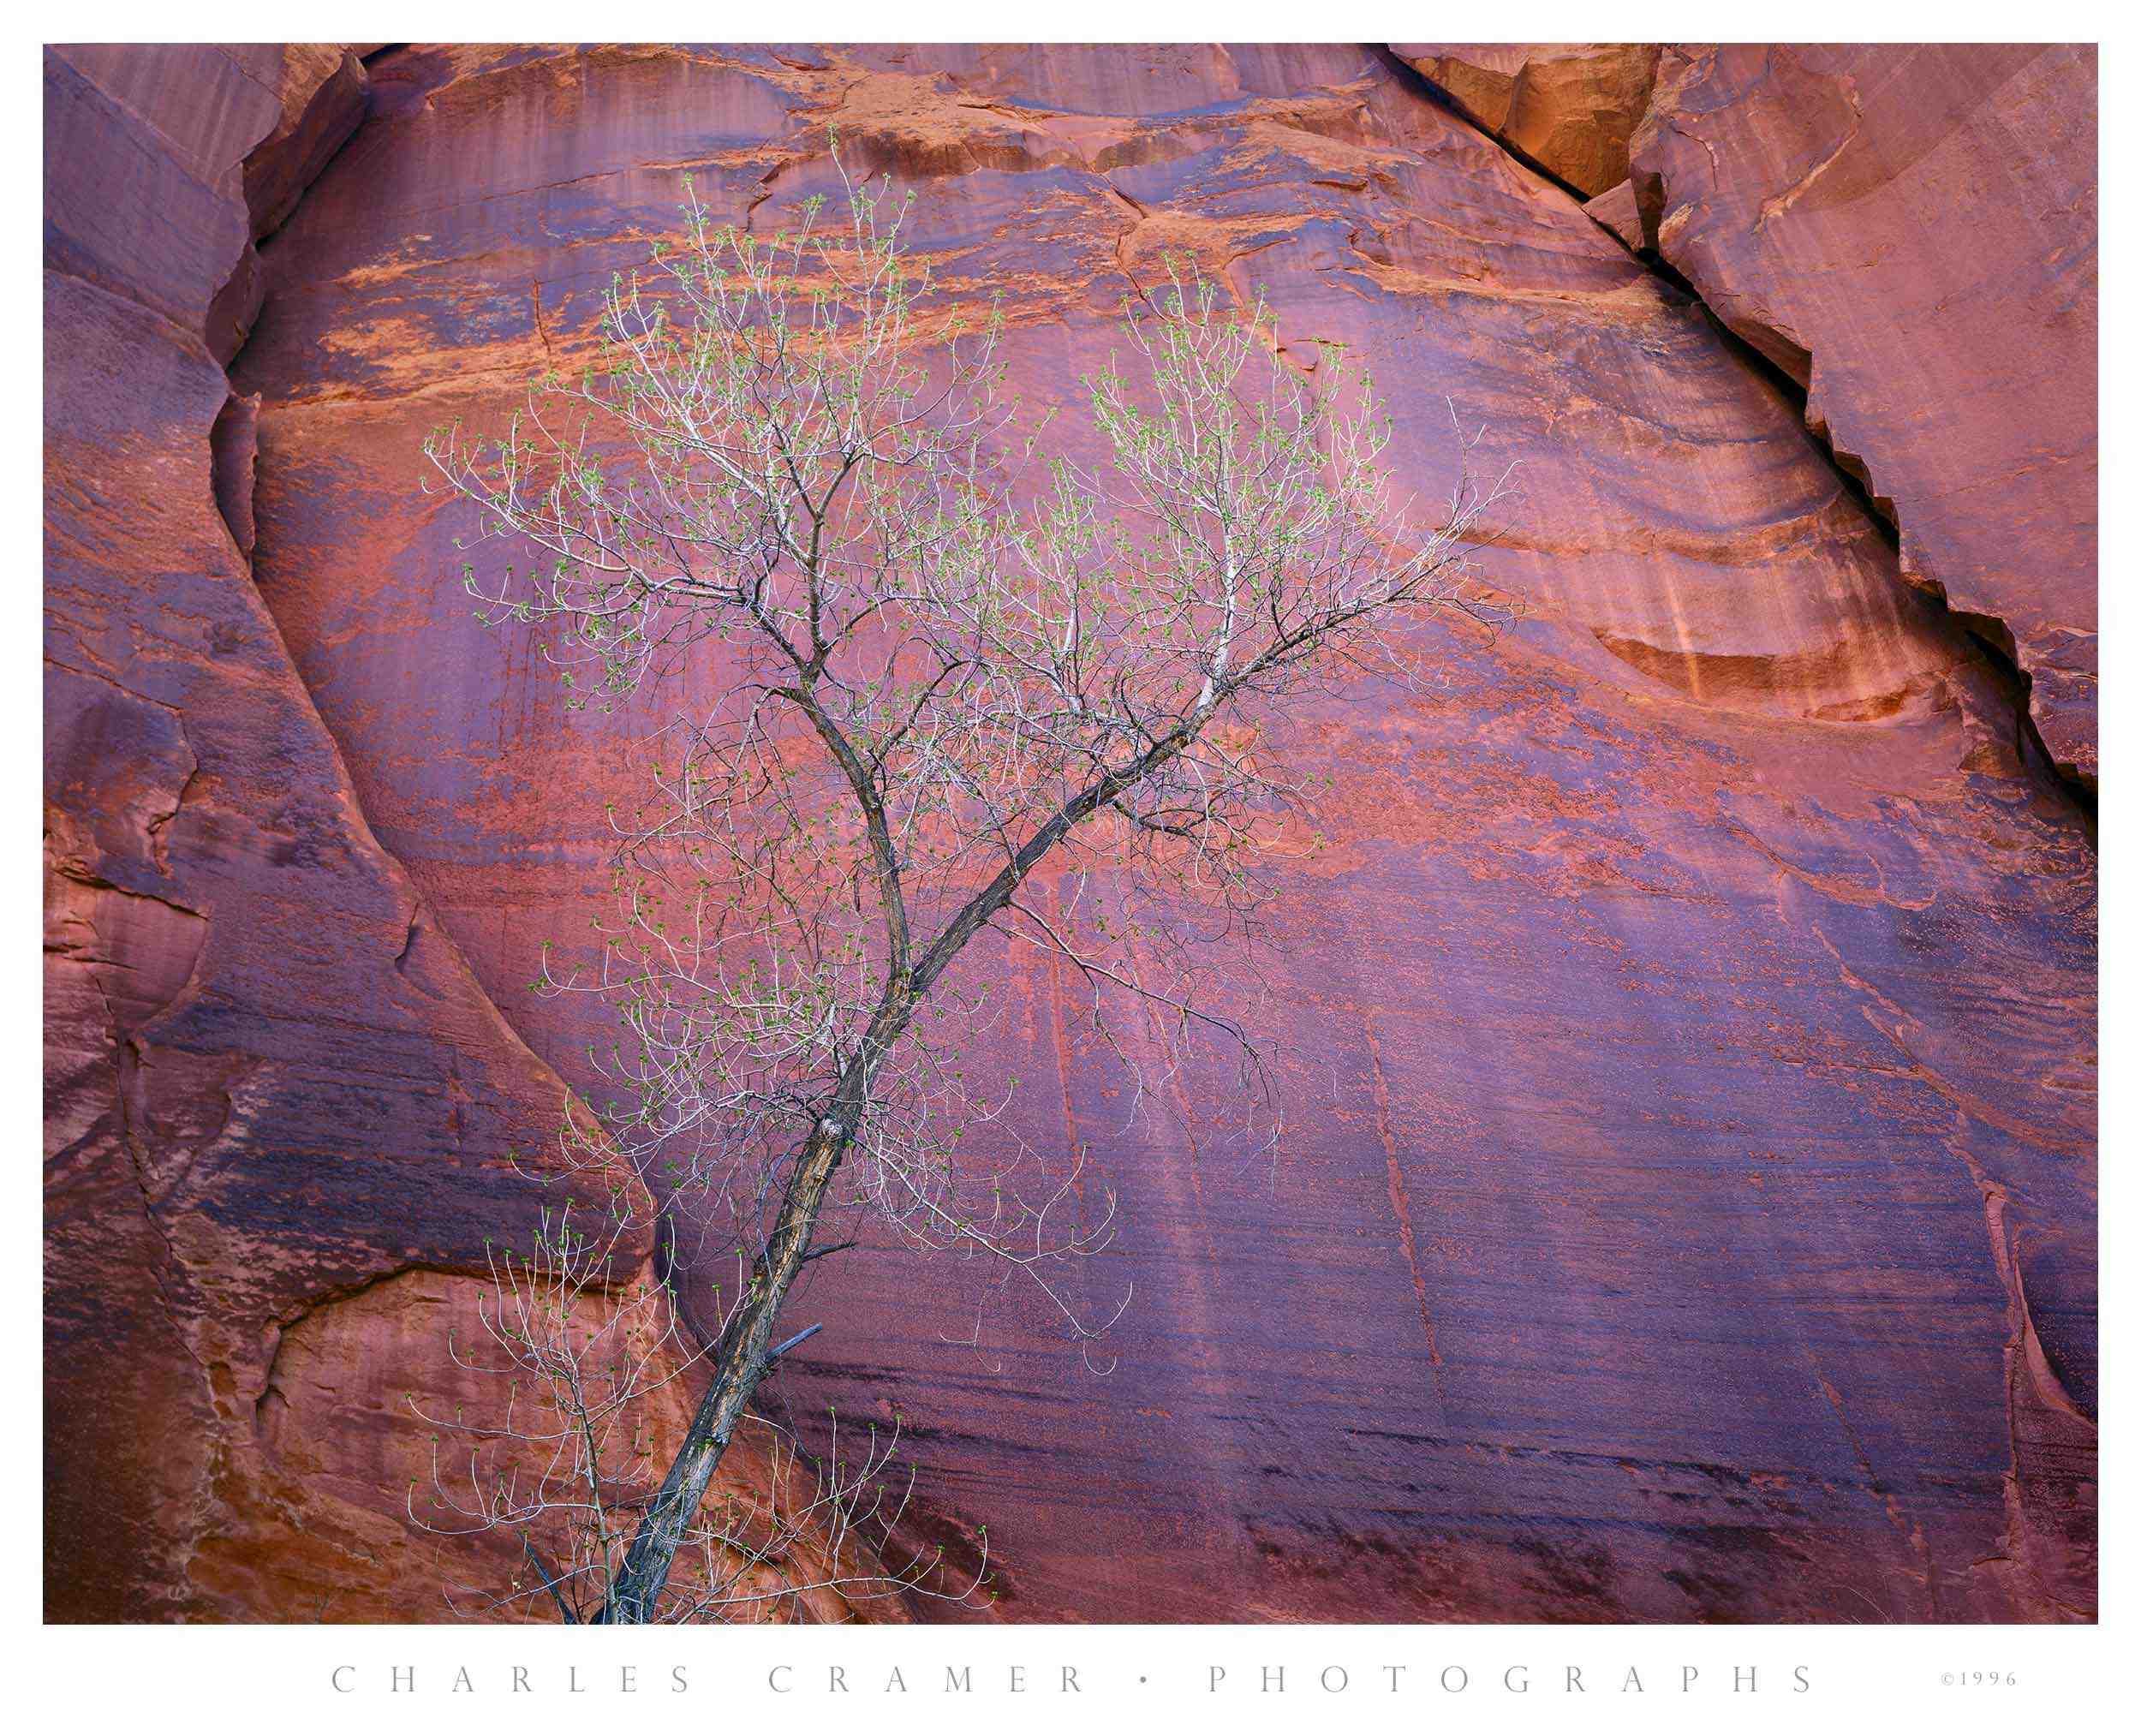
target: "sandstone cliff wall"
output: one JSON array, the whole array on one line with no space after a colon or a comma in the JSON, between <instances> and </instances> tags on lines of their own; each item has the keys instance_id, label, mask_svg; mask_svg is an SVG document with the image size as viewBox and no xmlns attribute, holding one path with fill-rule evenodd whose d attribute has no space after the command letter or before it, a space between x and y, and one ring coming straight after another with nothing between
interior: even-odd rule
<instances>
[{"instance_id":1,"label":"sandstone cliff wall","mask_svg":"<svg viewBox=\"0 0 2141 1736\"><path fill-rule=\"evenodd\" d=\"M1805 75L1849 83L1864 196L1769 206L1782 161L1769 95L1729 51L1658 55L1648 122L1565 78L1583 125L1437 96L1446 51L392 49L370 59L369 114L258 254L267 295L242 350L226 340L253 216L287 207L295 171L246 170L271 134L309 168L333 128L233 86L246 118L157 119L122 73L58 58L104 105L84 139L144 123L205 164L202 208L128 288L122 251L62 224L47 370L61 1127L51 1267L59 1460L121 1470L128 1589L70 1592L82 1613L241 1609L297 1596L295 1530L266 1495L323 1500L364 1547L391 1548L344 1393L262 1432L277 1337L378 1281L451 1285L474 1226L528 1208L496 1159L593 1032L525 988L600 893L601 802L630 795L645 716L571 713L526 646L480 629L456 581L463 521L420 491L423 433L503 420L537 368L585 349L597 295L672 231L682 171L722 216L766 228L827 182L826 127L917 194L914 224L950 294L1001 294L1024 413L1075 430L1075 376L1101 358L1119 302L1186 248L1239 294L1363 355L1393 402L1394 458L1425 501L1452 473L1452 403L1484 462L1522 461L1495 576L1529 598L1523 623L1488 644L1423 631L1426 679L1301 721L1301 751L1343 767L1335 848L1295 886L1289 945L1243 975L1239 1011L1280 1044L1291 1130L1276 1161L1247 1168L1163 1119L1125 1127L1106 1059L1078 1047L1046 971L1012 975L985 1065L1027 1082L1022 1131L1082 1142L1122 1198L1129 1233L1088 1276L1096 1298L1136 1285L1111 1375L1093 1373L1017 1303L883 1248L826 1263L806 1304L827 1327L783 1383L797 1419L898 1408L921 1471L928 1531L956 1548L986 1523L1007 1593L1000 1613L1035 1619L2071 1619L2094 1608L2095 856L2055 670L2078 669L2078 497L2024 491L2064 574L2005 568L1971 590L1932 506L1968 489L1950 469L1912 493L1929 415L1967 419L1971 346L1880 402L1872 382L1940 311L1822 297L1821 247L1914 246L1943 183L1923 178L1957 152L2038 189L2094 101L2072 58L1998 76L1941 62L1945 107L1916 115L1922 80L1883 75L1885 50ZM1989 437L2014 479L2079 475L2079 419L1990 393L2004 422L2032 426L2037 471ZM257 430L250 578L241 462L215 508L212 435ZM1630 240L1616 240L1576 197L1632 149ZM1690 192L1679 114L1742 178ZM2056 260L2061 354L2092 276ZM109 1519L87 1470L57 1510L89 1529ZM221 1570L199 1539L244 1514L253 1539ZM302 1580L355 1584L354 1543Z\"/></svg>"}]
</instances>

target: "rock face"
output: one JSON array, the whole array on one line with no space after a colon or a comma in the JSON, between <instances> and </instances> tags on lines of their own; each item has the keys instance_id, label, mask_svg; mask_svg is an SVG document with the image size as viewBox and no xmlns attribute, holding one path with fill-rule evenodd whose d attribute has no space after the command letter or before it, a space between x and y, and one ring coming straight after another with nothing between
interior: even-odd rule
<instances>
[{"instance_id":1,"label":"rock face","mask_svg":"<svg viewBox=\"0 0 2141 1736\"><path fill-rule=\"evenodd\" d=\"M288 45L282 46L277 91L283 118L277 128L253 149L244 164L244 191L256 241L280 226L304 190L363 119L368 107L368 78L355 50L341 45Z\"/></svg>"},{"instance_id":2,"label":"rock face","mask_svg":"<svg viewBox=\"0 0 2141 1736\"><path fill-rule=\"evenodd\" d=\"M2066 773L2093 787L2096 773L2096 77L2095 49L2086 46L1732 47L1673 49L1634 148L1636 188L1648 237L1728 325L1809 390L1808 417L1899 528L1905 576L1933 590L2020 666L2031 683L2030 715Z\"/></svg>"},{"instance_id":3,"label":"rock face","mask_svg":"<svg viewBox=\"0 0 2141 1736\"><path fill-rule=\"evenodd\" d=\"M45 64L46 267L138 301L191 334L226 364L242 342L260 301L258 259L251 243L278 224L301 189L364 116L366 82L361 64L340 46L166 46L152 54L128 45L73 45L49 51Z\"/></svg>"},{"instance_id":4,"label":"rock face","mask_svg":"<svg viewBox=\"0 0 2141 1736\"><path fill-rule=\"evenodd\" d=\"M976 1065L1024 1082L1017 1131L1055 1151L1085 1143L1126 1225L1076 1299L1133 1303L1091 1367L1028 1304L959 1267L874 1245L811 1268L812 1339L771 1391L809 1439L820 1416L902 1416L919 1480L915 1538L969 1560L982 1525L1012 1619L2074 1620L2095 1610L2095 856L2084 815L2017 725L2019 684L1954 613L1979 606L1936 559L1905 479L1947 461L1936 419L1889 452L1853 431L1848 361L1926 339L1929 302L1869 300L1844 333L1746 313L1806 290L1765 248L1910 188L1875 269L1923 222L2005 224L2082 98L2048 57L2001 78L1944 58L1940 90L1992 92L1917 158L1885 145L1861 200L1824 206L1822 179L1733 245L1732 214L1763 211L1783 106L1761 79L1701 84L1727 51L1672 57L1669 99L1753 181L1690 194L1671 141L1637 152L1649 236L1730 324L1808 338L1817 415L1896 512L1904 552L1781 386L1574 202L1380 53L1337 48L605 49L410 47L367 58L368 117L329 162L357 73L337 51L57 50L47 60L47 1612L53 1617L436 1618L439 1570L400 1506L423 1449L402 1397L463 1398L442 1342L473 1307L484 1236L522 1228L545 1196L504 1161L541 1138L600 1025L526 987L546 940L570 956L603 899L604 800L636 798L656 708L576 713L528 641L478 627L458 581L465 517L422 491L421 436L447 419L498 427L538 369L587 353L599 289L677 229L683 170L720 217L769 229L832 181L824 140L915 191L912 230L950 298L1002 295L1021 415L1090 456L1075 385L1171 249L1277 308L1285 337L1354 347L1391 397L1401 484L1435 501L1453 479L1452 406L1488 468L1523 465L1490 568L1529 611L1494 643L1422 628L1419 681L1306 708L1295 750L1339 771L1329 853L1297 871L1278 951L1232 968L1236 1012L1272 1042L1290 1126L1278 1153L1251 1163L1209 1138L1202 1075L1126 1125L1118 1069L1076 1038L1070 984L1007 966ZM2039 706L2057 684L2031 665L2019 567L2004 612ZM2069 403L2024 430L2048 452L2088 427ZM1956 415L1974 391L1962 342L1941 363ZM710 654L677 687L683 705L725 679ZM1951 146L1978 152L1974 176L1927 182ZM2088 265L2042 268L2081 307ZM1565 52L1520 50L1512 81Z\"/></svg>"},{"instance_id":5,"label":"rock face","mask_svg":"<svg viewBox=\"0 0 2141 1736\"><path fill-rule=\"evenodd\" d=\"M248 570L253 416L221 366L259 305L253 238L268 229L256 195L284 210L362 111L363 69L339 50L48 50L45 319L45 1614L51 1620L441 1619L445 1575L482 1576L480 1548L441 1549L408 1523L409 1491L430 1472L431 1437L406 1402L488 1416L495 1396L453 1363L447 1332L473 1327L486 1238L522 1239L546 1199L508 1160L549 1144L565 1088L505 1023L416 887L376 838Z\"/></svg>"},{"instance_id":6,"label":"rock face","mask_svg":"<svg viewBox=\"0 0 2141 1736\"><path fill-rule=\"evenodd\" d=\"M824 138L915 191L913 232L951 297L1002 294L1023 410L1088 453L1072 382L1105 354L1119 300L1186 248L1239 294L1268 296L1288 337L1355 346L1392 396L1403 482L1438 499L1454 470L1447 396L1493 467L1523 462L1494 570L1530 607L1494 645L1422 629L1422 683L1303 714L1299 751L1345 771L1331 816L1339 847L1296 882L1287 948L1240 969L1241 1013L1277 1043L1291 1130L1275 1160L1247 1166L1162 1115L1124 1127L1117 1073L1074 1040L1064 982L1012 973L980 1065L1025 1080L1021 1132L1056 1148L1089 1142L1129 1226L1082 1299L1136 1296L1098 1375L1015 1298L983 1307L968 1274L883 1248L825 1262L805 1307L827 1324L784 1381L796 1416L902 1412L936 1537L989 1534L1013 1618L2058 1620L2088 1614L2095 1597L2094 853L2067 791L2018 748L2013 679L1900 570L1893 540L1779 388L1570 200L1374 54L1344 49L411 49L373 61L373 112L271 247L272 294L236 378L259 401L257 576L370 820L516 1029L577 1084L594 1024L524 989L544 940L571 951L602 896L603 800L633 798L657 711L571 713L532 646L472 622L452 542L468 521L422 492L421 436L444 421L499 427L536 369L587 353L599 289L676 229L683 168L719 216L766 230L831 182ZM725 679L710 656L676 690L684 706Z\"/></svg>"},{"instance_id":7,"label":"rock face","mask_svg":"<svg viewBox=\"0 0 2141 1736\"><path fill-rule=\"evenodd\" d=\"M1604 194L1628 178L1630 138L1645 113L1660 54L1656 45L1399 45L1392 51L1446 96L1459 112L1536 165L1590 198Z\"/></svg>"},{"instance_id":8,"label":"rock face","mask_svg":"<svg viewBox=\"0 0 2141 1736\"><path fill-rule=\"evenodd\" d=\"M1632 252L1641 252L1646 244L1632 184L1625 179L1607 192L1586 201L1583 207L1587 213L1624 243Z\"/></svg>"}]
</instances>

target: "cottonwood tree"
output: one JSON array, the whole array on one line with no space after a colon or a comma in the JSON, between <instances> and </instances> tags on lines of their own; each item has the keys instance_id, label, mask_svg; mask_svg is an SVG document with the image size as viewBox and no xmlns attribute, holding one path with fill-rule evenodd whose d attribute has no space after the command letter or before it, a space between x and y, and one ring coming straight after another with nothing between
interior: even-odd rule
<instances>
[{"instance_id":1,"label":"cottonwood tree","mask_svg":"<svg viewBox=\"0 0 2141 1736\"><path fill-rule=\"evenodd\" d=\"M1212 1002L1209 973L1257 912L1273 853L1306 845L1300 803L1321 776L1290 773L1281 758L1290 719L1312 693L1354 688L1402 648L1393 631L1425 614L1496 617L1465 554L1500 491L1460 477L1436 525L1407 524L1382 462L1392 426L1363 370L1338 350L1285 348L1267 313L1184 266L1127 306L1121 355L1082 382L1095 458L1014 433L997 313L960 307L903 242L905 206L845 178L845 212L814 200L793 227L766 237L715 223L689 186L682 242L606 295L598 355L578 373L547 377L502 438L440 431L426 448L439 474L520 557L501 570L463 570L488 621L536 627L576 705L612 706L713 661L724 696L655 731L646 806L614 814L616 902L597 964L544 969L545 987L610 1002L620 1035L596 1061L616 1094L598 1126L568 1115L565 1150L594 1176L621 1159L648 1180L671 1220L716 1221L739 1259L689 1436L611 1563L596 1620L650 1620L719 1462L775 1357L782 1309L844 1205L873 1208L917 1244L987 1254L1033 1281L1081 1337L1105 1327L1075 1306L1059 1273L1106 1242L1112 1205L1082 1205L1076 1167L1034 1170L993 1097L969 1092L961 1065L984 995L968 951L980 935L1051 956L1091 991L1090 1023L1133 1068L1202 1034L1238 1047L1243 1103L1267 1101L1253 1046ZM1111 1006L1141 1009L1146 1031L1126 1035ZM1034 895L1044 863L1068 895Z\"/></svg>"}]
</instances>

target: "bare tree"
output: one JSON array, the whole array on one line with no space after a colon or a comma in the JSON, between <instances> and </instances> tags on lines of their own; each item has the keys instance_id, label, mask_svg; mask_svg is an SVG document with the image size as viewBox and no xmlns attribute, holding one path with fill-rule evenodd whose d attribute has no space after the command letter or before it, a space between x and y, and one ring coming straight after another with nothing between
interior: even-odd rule
<instances>
[{"instance_id":1,"label":"bare tree","mask_svg":"<svg viewBox=\"0 0 2141 1736\"><path fill-rule=\"evenodd\" d=\"M984 932L1059 958L1092 989L1093 1028L1114 1042L1110 1004L1141 1007L1173 1053L1199 1033L1235 1047L1245 1104L1276 1130L1255 1050L1204 992L1217 939L1242 934L1269 889L1259 863L1310 843L1299 813L1309 784L1279 762L1288 715L1311 690L1352 687L1375 665L1405 667L1392 629L1424 613L1495 617L1464 555L1498 492L1460 478L1438 526L1408 528L1381 462L1391 426L1363 370L1339 352L1289 353L1261 306L1235 307L1216 283L1184 269L1127 310L1124 358L1082 382L1102 460L1090 466L1012 437L997 319L950 307L901 240L907 206L849 182L844 222L811 201L796 227L767 238L715 224L688 186L684 243L607 294L599 357L575 378L547 377L502 440L439 432L426 448L440 474L533 563L464 579L490 621L538 623L576 704L613 705L703 655L725 659L726 698L657 732L651 798L616 826L616 908L596 966L543 974L548 988L612 1003L621 1039L596 1061L617 1094L598 1127L567 1119L566 1154L593 1174L622 1156L676 1213L713 1214L747 1268L720 1325L696 1419L614 1574L597 1620L647 1620L775 1348L776 1319L837 1207L870 1206L920 1244L989 1253L1032 1280L1078 1337L1095 1332L1055 1274L1110 1232L1067 1209L1076 1171L1026 1182L1029 1154L1005 1132L1004 1101L969 1095L960 1066L985 991L964 952ZM1111 890L1046 905L1028 890L1042 863Z\"/></svg>"}]
</instances>

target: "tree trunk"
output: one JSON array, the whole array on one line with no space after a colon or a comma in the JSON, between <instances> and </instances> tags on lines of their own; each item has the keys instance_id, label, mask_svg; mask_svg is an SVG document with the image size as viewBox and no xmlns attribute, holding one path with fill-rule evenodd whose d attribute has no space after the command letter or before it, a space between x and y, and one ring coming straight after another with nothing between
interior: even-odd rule
<instances>
[{"instance_id":1,"label":"tree trunk","mask_svg":"<svg viewBox=\"0 0 2141 1736\"><path fill-rule=\"evenodd\" d=\"M805 1142L766 1249L754 1263L750 1290L715 1347L715 1375L694 1417L683 1445L635 1536L596 1621L605 1625L651 1622L677 1552L699 1510L710 1481L766 1371L774 1325L794 1279L803 1265L824 1193L845 1151L850 1130L824 1120Z\"/></svg>"},{"instance_id":2,"label":"tree trunk","mask_svg":"<svg viewBox=\"0 0 2141 1736\"><path fill-rule=\"evenodd\" d=\"M973 934L1005 904L1037 862L1076 825L1181 750L1210 714L1209 701L1201 702L1193 729L1186 723L1148 748L1130 766L1110 772L1065 805L953 918L911 973L897 968L857 1056L838 1083L832 1115L816 1124L799 1154L772 1235L754 1266L751 1289L716 1345L714 1378L693 1418L687 1439L628 1550L596 1621L609 1624L649 1622L715 1470L766 1373L775 1320L807 1256L822 1198L861 1119L874 1064L899 1039L915 1006ZM905 957L904 907L900 910L892 949L896 959Z\"/></svg>"}]
</instances>

